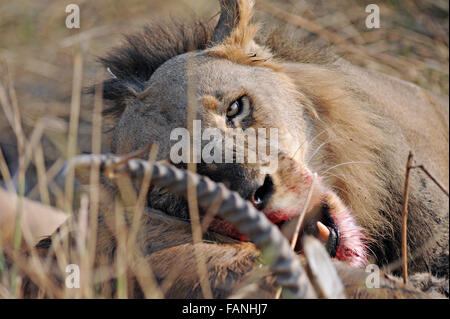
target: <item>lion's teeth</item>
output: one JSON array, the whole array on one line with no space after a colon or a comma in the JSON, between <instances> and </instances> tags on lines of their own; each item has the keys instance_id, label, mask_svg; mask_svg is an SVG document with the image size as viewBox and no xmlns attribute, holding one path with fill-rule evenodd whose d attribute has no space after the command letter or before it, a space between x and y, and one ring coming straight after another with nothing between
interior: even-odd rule
<instances>
[{"instance_id":1,"label":"lion's teeth","mask_svg":"<svg viewBox=\"0 0 450 319\"><path fill-rule=\"evenodd\" d=\"M326 244L330 236L330 230L324 224L319 221L315 224L317 224L318 234L318 239L322 242Z\"/></svg>"}]
</instances>

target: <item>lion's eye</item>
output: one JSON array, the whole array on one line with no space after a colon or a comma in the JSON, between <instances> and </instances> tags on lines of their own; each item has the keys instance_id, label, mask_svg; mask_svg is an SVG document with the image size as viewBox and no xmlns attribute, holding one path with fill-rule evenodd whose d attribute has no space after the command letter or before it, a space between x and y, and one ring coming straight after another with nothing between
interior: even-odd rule
<instances>
[{"instance_id":1,"label":"lion's eye","mask_svg":"<svg viewBox=\"0 0 450 319\"><path fill-rule=\"evenodd\" d=\"M238 115L242 112L243 106L242 100L241 98L237 100L230 105L227 110L226 115L228 119L232 119Z\"/></svg>"}]
</instances>

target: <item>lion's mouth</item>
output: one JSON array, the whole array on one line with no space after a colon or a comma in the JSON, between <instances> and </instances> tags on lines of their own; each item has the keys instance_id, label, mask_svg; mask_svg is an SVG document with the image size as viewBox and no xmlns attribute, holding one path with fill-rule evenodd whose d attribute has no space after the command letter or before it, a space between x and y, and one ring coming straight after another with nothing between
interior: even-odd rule
<instances>
[{"instance_id":1,"label":"lion's mouth","mask_svg":"<svg viewBox=\"0 0 450 319\"><path fill-rule=\"evenodd\" d=\"M321 205L316 206L310 211L306 213L304 220L299 230L298 239L295 245L295 251L298 253L302 253L303 248L301 239L304 234L311 235L319 239L325 246L331 257L335 257L340 243L340 235L339 228L336 222L334 221L329 212L329 207L326 203ZM278 226L288 239L294 240L294 231L299 217L285 217L280 220L279 217L271 213L266 215L274 224Z\"/></svg>"},{"instance_id":2,"label":"lion's mouth","mask_svg":"<svg viewBox=\"0 0 450 319\"><path fill-rule=\"evenodd\" d=\"M331 257L345 262L354 267L363 267L367 262L367 251L363 229L356 222L350 209L344 205L337 195L330 191L321 192L320 198L305 214L300 228L296 229L299 216L299 208L293 209L283 208L278 210L262 211L270 221L278 227L288 240L292 242L294 234L297 230L297 240L293 249L299 254L303 253L302 240L302 236L306 234L314 236L322 242ZM242 241L248 240L244 235L240 234L236 228L231 224L219 218L215 218L210 225L209 230Z\"/></svg>"},{"instance_id":3,"label":"lion's mouth","mask_svg":"<svg viewBox=\"0 0 450 319\"><path fill-rule=\"evenodd\" d=\"M323 243L330 256L339 260L348 262L353 267L363 267L367 262L367 248L365 242L364 230L358 225L351 211L334 192L321 185L314 194L298 230L294 228L303 209L302 201L297 199L300 193L295 189L291 190L289 185L280 192L285 195L283 199L273 197L273 203L263 208L253 201L253 205L273 223L277 226L290 242L294 236L294 231L298 235L294 250L301 255L303 250L302 243L302 236L308 234L316 237ZM189 221L189 215L187 201L183 198L172 194L162 189L152 189L147 198L149 206L185 221ZM208 230L236 240L247 241L246 237L238 231L234 225L215 216L209 223ZM205 216L207 212L200 210L200 215Z\"/></svg>"},{"instance_id":4,"label":"lion's mouth","mask_svg":"<svg viewBox=\"0 0 450 319\"><path fill-rule=\"evenodd\" d=\"M298 239L296 242L294 250L300 254L303 252L302 241L301 239L304 234L312 235L319 239L324 245L331 257L335 257L340 244L340 234L339 227L330 214L330 210L328 204L324 204L316 206L306 214L298 233ZM299 216L291 213L289 210L280 210L270 212L264 212L267 218L280 229L280 230L288 239L293 240L295 228L298 221ZM238 232L238 230L231 224L217 217L211 223L209 229L213 231L241 241L247 241L246 237Z\"/></svg>"}]
</instances>

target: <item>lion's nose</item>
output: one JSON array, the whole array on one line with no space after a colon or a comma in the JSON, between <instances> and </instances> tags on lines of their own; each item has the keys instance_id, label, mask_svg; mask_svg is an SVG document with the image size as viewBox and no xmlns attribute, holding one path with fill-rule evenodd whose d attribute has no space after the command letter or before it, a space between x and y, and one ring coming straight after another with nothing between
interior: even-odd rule
<instances>
[{"instance_id":1,"label":"lion's nose","mask_svg":"<svg viewBox=\"0 0 450 319\"><path fill-rule=\"evenodd\" d=\"M264 209L268 202L274 191L274 185L271 176L266 174L263 185L256 190L253 195L252 201L256 208L260 210Z\"/></svg>"}]
</instances>

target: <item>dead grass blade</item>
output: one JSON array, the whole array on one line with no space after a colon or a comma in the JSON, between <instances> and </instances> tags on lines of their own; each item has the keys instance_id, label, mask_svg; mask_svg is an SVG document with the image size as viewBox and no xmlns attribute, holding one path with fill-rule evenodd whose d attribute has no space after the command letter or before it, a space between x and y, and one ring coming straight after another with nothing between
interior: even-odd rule
<instances>
[{"instance_id":1,"label":"dead grass blade","mask_svg":"<svg viewBox=\"0 0 450 319\"><path fill-rule=\"evenodd\" d=\"M449 194L445 188L423 165L419 165L413 166L413 154L410 150L408 157L406 166L405 181L403 198L404 198L403 204L402 215L402 271L403 281L405 285L408 283L408 269L407 265L408 261L407 242L407 224L408 212L409 190L409 182L410 174L411 170L415 169L419 169L423 171L436 185L448 198ZM418 249L421 251L423 249ZM435 238L434 236L431 238Z\"/></svg>"},{"instance_id":2,"label":"dead grass blade","mask_svg":"<svg viewBox=\"0 0 450 319\"><path fill-rule=\"evenodd\" d=\"M291 242L291 249L293 249L294 250L297 244L300 231L304 219L311 200L314 189L315 184L317 177L317 173L314 173L310 187L308 191L307 197L303 207L302 211L298 217L296 219L296 225ZM281 295L283 289L279 288L278 288L276 293L275 295L275 299L279 299Z\"/></svg>"},{"instance_id":3,"label":"dead grass blade","mask_svg":"<svg viewBox=\"0 0 450 319\"><path fill-rule=\"evenodd\" d=\"M83 70L83 56L81 47L77 47L74 58L72 95L70 117L68 141L66 157L69 159L75 156L77 151L78 130L79 122L81 98ZM69 168L66 176L65 185L66 209L67 213L72 211L74 179L74 172L73 168Z\"/></svg>"},{"instance_id":4,"label":"dead grass blade","mask_svg":"<svg viewBox=\"0 0 450 319\"><path fill-rule=\"evenodd\" d=\"M413 159L413 155L410 151L408 158L406 166L406 171L404 191L404 199L402 217L402 256L403 272L402 270L404 284L406 285L408 282L407 258L407 217L408 211L409 189L409 179L411 167Z\"/></svg>"},{"instance_id":5,"label":"dead grass blade","mask_svg":"<svg viewBox=\"0 0 450 319\"><path fill-rule=\"evenodd\" d=\"M12 181L11 176L9 171L8 166L4 157L1 147L0 148L0 172L2 175L5 182L6 188L7 186L8 191L13 192L15 191L14 183Z\"/></svg>"}]
</instances>

